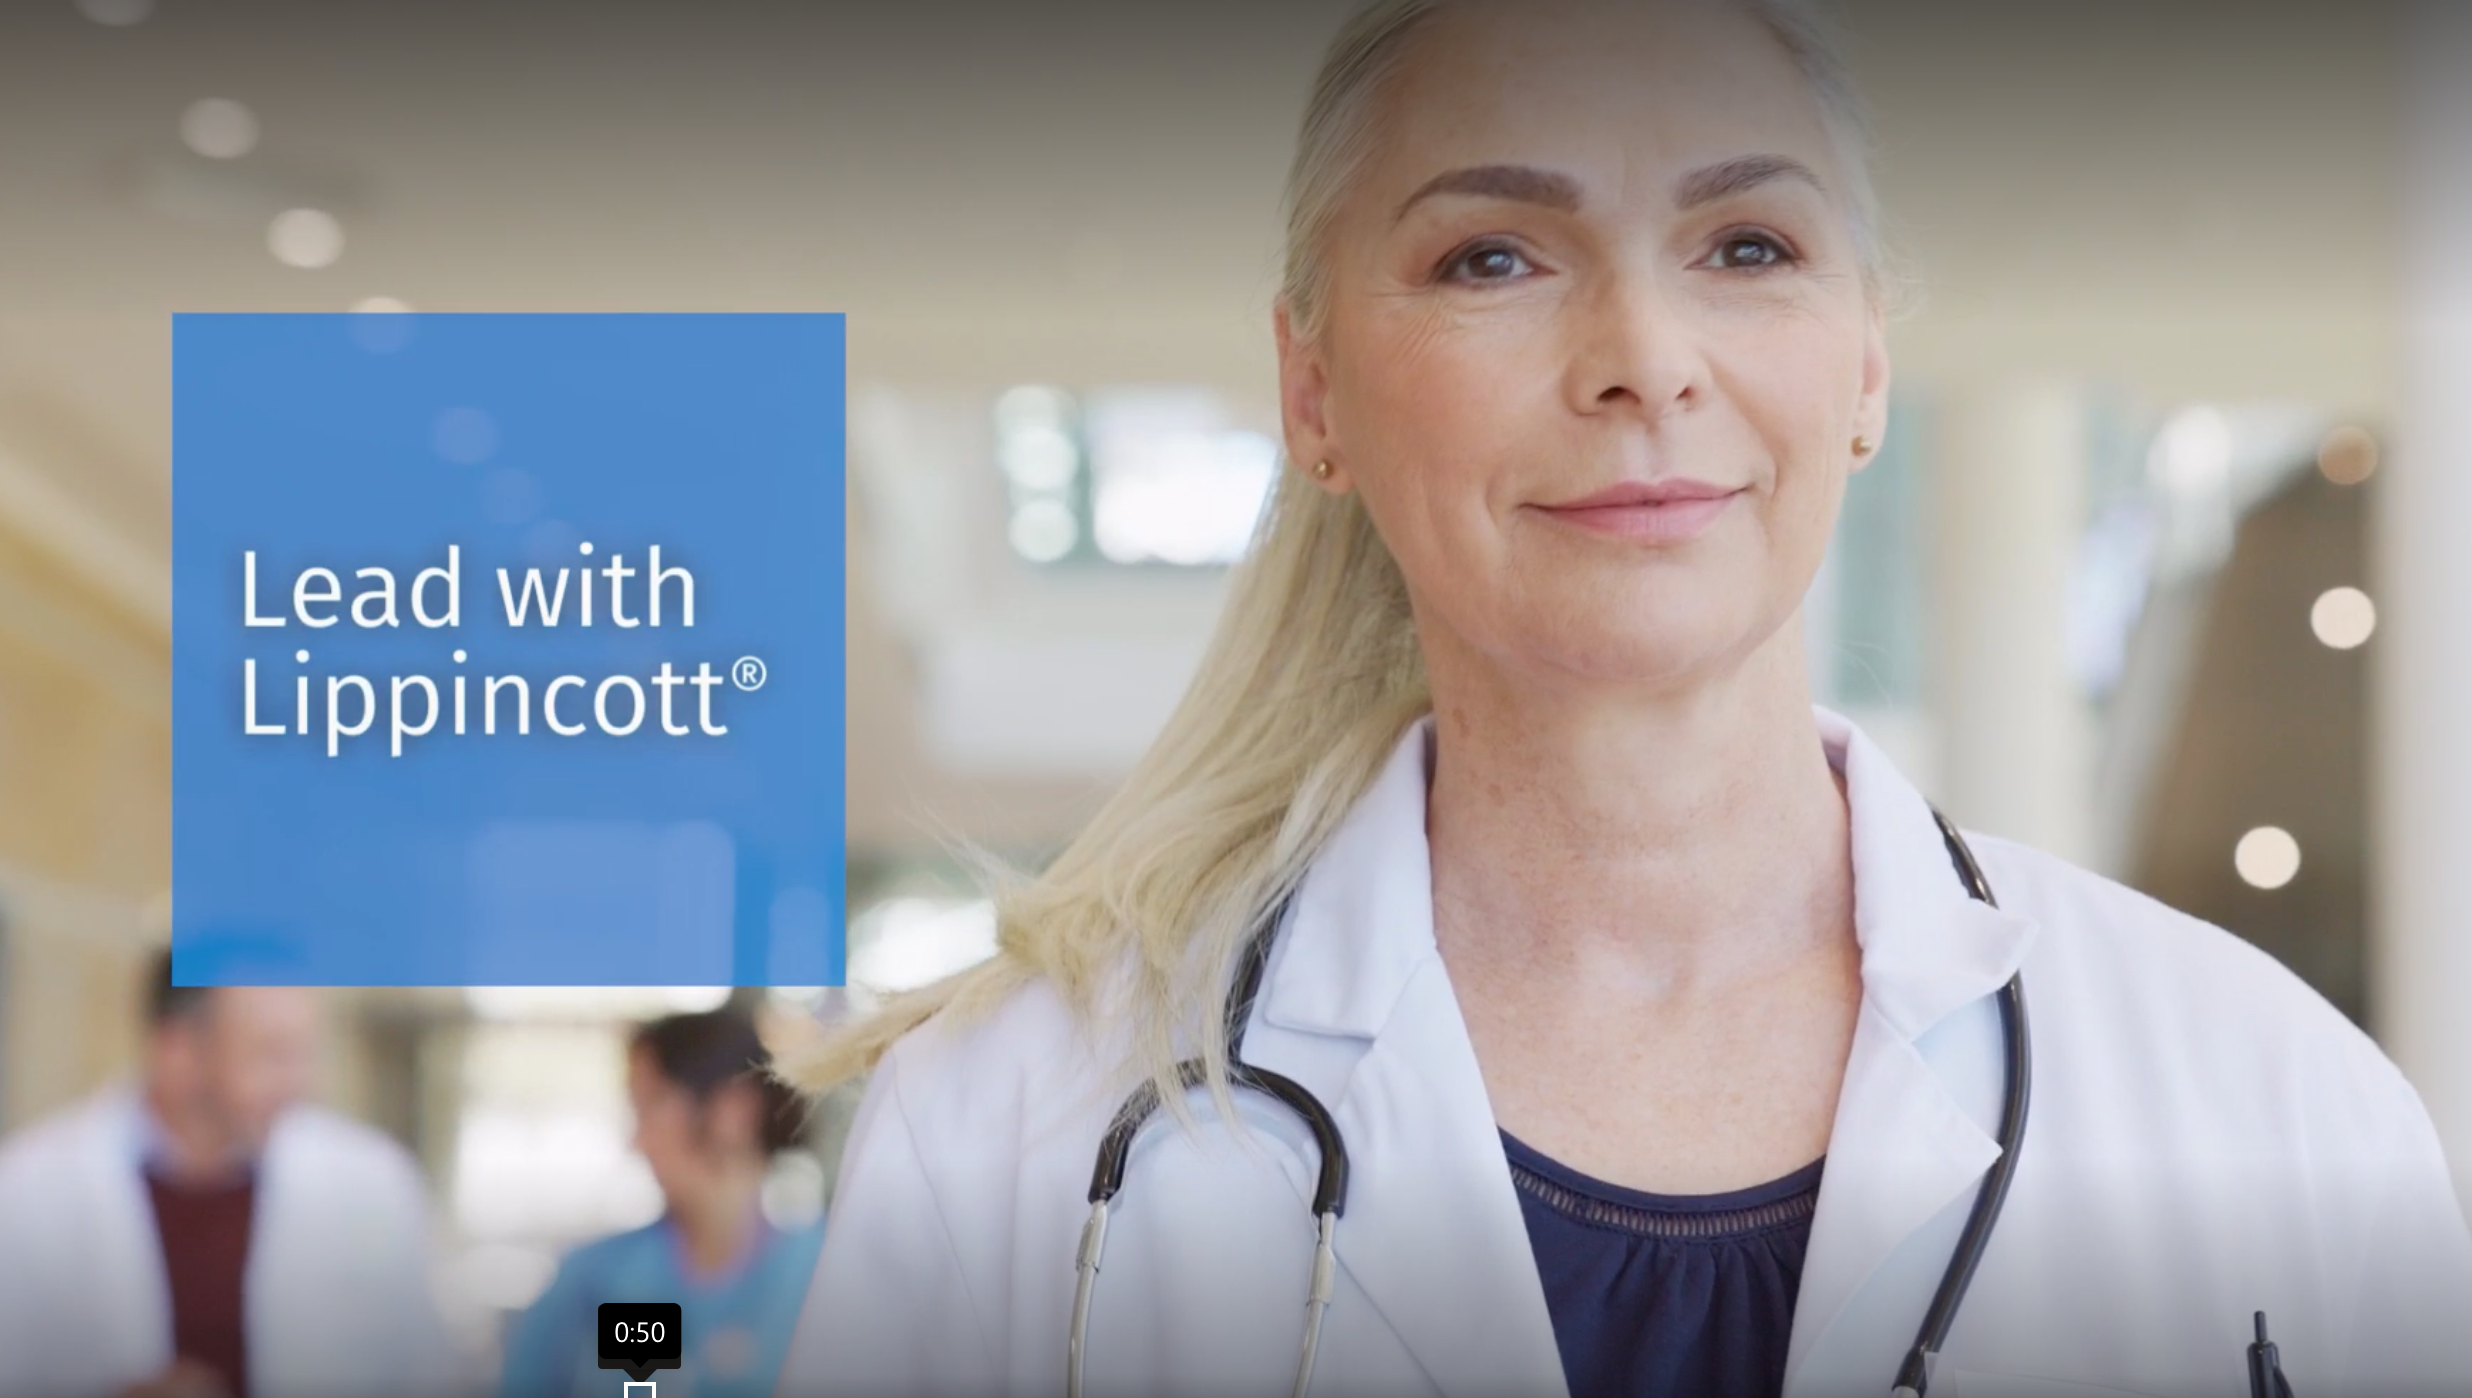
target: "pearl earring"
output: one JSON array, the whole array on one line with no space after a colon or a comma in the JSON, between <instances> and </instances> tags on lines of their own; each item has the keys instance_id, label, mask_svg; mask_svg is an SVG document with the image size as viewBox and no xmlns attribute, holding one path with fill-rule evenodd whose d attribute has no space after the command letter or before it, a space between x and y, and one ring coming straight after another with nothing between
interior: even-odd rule
<instances>
[{"instance_id":1,"label":"pearl earring","mask_svg":"<svg viewBox=\"0 0 2472 1398\"><path fill-rule=\"evenodd\" d=\"M1331 477L1333 468L1329 460L1325 459L1318 462L1312 469L1312 474L1317 480L1326 481Z\"/></svg>"},{"instance_id":2,"label":"pearl earring","mask_svg":"<svg viewBox=\"0 0 2472 1398\"><path fill-rule=\"evenodd\" d=\"M1852 451L1858 456L1868 456L1874 451L1875 445L1871 438L1858 434L1852 441Z\"/></svg>"}]
</instances>

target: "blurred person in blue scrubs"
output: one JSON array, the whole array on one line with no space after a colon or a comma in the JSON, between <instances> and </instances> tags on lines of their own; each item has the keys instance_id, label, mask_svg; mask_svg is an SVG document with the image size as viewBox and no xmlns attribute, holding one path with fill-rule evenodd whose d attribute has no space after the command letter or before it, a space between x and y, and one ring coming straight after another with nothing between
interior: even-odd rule
<instances>
[{"instance_id":1,"label":"blurred person in blue scrubs","mask_svg":"<svg viewBox=\"0 0 2472 1398\"><path fill-rule=\"evenodd\" d=\"M823 1223L784 1232L766 1221L760 1196L775 1154L797 1142L803 1119L803 1101L769 1073L769 1057L749 1016L733 1008L654 1020L636 1031L629 1051L628 1086L636 1120L634 1143L649 1165L665 1201L664 1215L651 1225L586 1244L568 1255L545 1293L517 1320L509 1333L501 1389L504 1398L546 1398L615 1392L616 1375L597 1366L597 1307L606 1302L677 1302L682 1308L684 1361L679 1372L659 1375L662 1387L698 1398L770 1398L815 1264Z\"/></svg>"}]
</instances>

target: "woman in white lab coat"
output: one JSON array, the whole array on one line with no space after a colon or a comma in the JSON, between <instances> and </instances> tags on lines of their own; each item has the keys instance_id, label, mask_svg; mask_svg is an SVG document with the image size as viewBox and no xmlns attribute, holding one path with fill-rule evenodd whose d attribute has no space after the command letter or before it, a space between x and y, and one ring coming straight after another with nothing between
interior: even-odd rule
<instances>
[{"instance_id":1,"label":"woman in white lab coat","mask_svg":"<svg viewBox=\"0 0 2472 1398\"><path fill-rule=\"evenodd\" d=\"M1823 32L1781 3L1390 2L1351 23L1314 87L1292 180L1289 269L1277 316L1285 431L1292 461L1200 675L1154 750L1078 842L1002 910L1001 955L849 1035L813 1074L820 1082L875 1066L783 1393L1052 1393L1064 1388L1092 1160L1126 1090L1198 1054L1224 1088L1227 993L1265 921L1277 919L1240 1052L1327 1103L1352 1167L1312 1386L1317 1394L1888 1393L1995 1161L2007 1058L1995 994L2016 975L2030 1016L2031 1108L2007 1197L1953 1324L1919 1386L1934 1394L2241 1394L2258 1311L2303 1396L2472 1391L2472 1249L2425 1111L2379 1050L2284 970L2234 938L2028 848L1972 840L1997 906L1971 897L1925 799L1847 722L1811 707L1797 617L1846 487L1885 430L1884 280L1856 107ZM1255 1092L1187 1091L1135 1141L1092 1301L1083 1374L1090 1392L1282 1393L1296 1374L1314 1265L1314 1140Z\"/></svg>"}]
</instances>

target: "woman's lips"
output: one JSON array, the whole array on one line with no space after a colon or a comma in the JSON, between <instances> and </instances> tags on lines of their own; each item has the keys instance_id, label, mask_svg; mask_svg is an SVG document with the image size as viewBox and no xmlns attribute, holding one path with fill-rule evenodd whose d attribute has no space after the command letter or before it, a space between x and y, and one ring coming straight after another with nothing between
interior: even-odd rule
<instances>
[{"instance_id":1,"label":"woman's lips","mask_svg":"<svg viewBox=\"0 0 2472 1398\"><path fill-rule=\"evenodd\" d=\"M1689 480L1673 480L1648 483L1622 483L1577 499L1536 508L1554 520L1595 533L1653 544L1677 544L1693 539L1711 525L1745 489Z\"/></svg>"}]
</instances>

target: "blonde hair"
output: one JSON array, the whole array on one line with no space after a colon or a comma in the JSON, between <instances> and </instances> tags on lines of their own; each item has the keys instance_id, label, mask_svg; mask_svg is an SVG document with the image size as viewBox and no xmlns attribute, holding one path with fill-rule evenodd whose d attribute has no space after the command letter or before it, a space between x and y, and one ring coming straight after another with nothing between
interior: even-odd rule
<instances>
[{"instance_id":1,"label":"blonde hair","mask_svg":"<svg viewBox=\"0 0 2472 1398\"><path fill-rule=\"evenodd\" d=\"M784 1072L817 1091L867 1071L899 1037L939 1013L960 1021L982 1015L1032 980L1046 979L1085 1023L1107 1022L1128 1081L1146 1075L1176 1104L1178 1061L1198 1053L1223 1090L1228 1037L1219 1012L1242 947L1282 902L1430 701L1403 576L1355 495L1333 497L1295 471L1283 473L1197 674L1159 737L1095 818L1045 872L998 897L998 955L975 968L892 1001L803 1054L785 1054ZM1357 12L1331 45L1310 96L1290 177L1283 306L1300 338L1318 334L1328 278L1322 255L1336 208L1373 147L1372 101L1416 30L1453 0L1378 0ZM1840 143L1857 246L1875 279L1881 262L1863 119L1833 38L1808 12L1779 0L1737 0L1767 24L1801 69Z\"/></svg>"}]
</instances>

